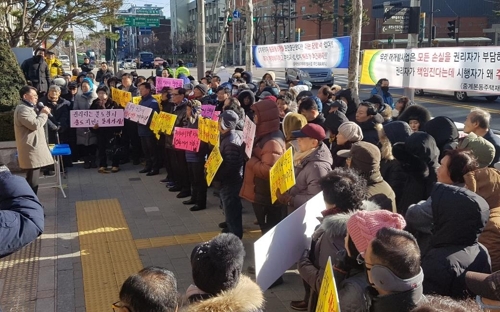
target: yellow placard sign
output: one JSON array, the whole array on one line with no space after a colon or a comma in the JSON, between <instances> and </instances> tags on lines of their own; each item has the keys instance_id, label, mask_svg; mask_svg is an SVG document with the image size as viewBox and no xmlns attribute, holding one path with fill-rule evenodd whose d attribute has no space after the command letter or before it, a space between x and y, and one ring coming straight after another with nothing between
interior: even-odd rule
<instances>
[{"instance_id":1,"label":"yellow placard sign","mask_svg":"<svg viewBox=\"0 0 500 312\"><path fill-rule=\"evenodd\" d=\"M129 92L120 90L116 88L111 88L112 96L113 101L114 101L123 107L126 107L127 103L133 102L132 101L132 94Z\"/></svg>"},{"instance_id":2,"label":"yellow placard sign","mask_svg":"<svg viewBox=\"0 0 500 312\"><path fill-rule=\"evenodd\" d=\"M207 185L210 186L216 173L223 161L223 159L219 149L219 146L215 146L209 156L205 165L206 169L206 177Z\"/></svg>"},{"instance_id":3,"label":"yellow placard sign","mask_svg":"<svg viewBox=\"0 0 500 312\"><path fill-rule=\"evenodd\" d=\"M159 127L159 131L163 132L169 135L172 134L173 129L176 121L177 115L163 112L159 112Z\"/></svg>"},{"instance_id":4,"label":"yellow placard sign","mask_svg":"<svg viewBox=\"0 0 500 312\"><path fill-rule=\"evenodd\" d=\"M154 132L158 132L159 131L158 126L159 128L159 115L155 110L151 119L150 126L150 130Z\"/></svg>"},{"instance_id":5,"label":"yellow placard sign","mask_svg":"<svg viewBox=\"0 0 500 312\"><path fill-rule=\"evenodd\" d=\"M219 144L219 137L220 135L218 121L209 119L207 119L206 122L208 125L208 143L209 143L214 146L218 146Z\"/></svg>"},{"instance_id":6,"label":"yellow placard sign","mask_svg":"<svg viewBox=\"0 0 500 312\"><path fill-rule=\"evenodd\" d=\"M329 257L326 266L322 281L317 304L316 312L340 312L339 298L335 281L332 268L331 257Z\"/></svg>"},{"instance_id":7,"label":"yellow placard sign","mask_svg":"<svg viewBox=\"0 0 500 312\"><path fill-rule=\"evenodd\" d=\"M132 99L132 103L138 105L140 102L142 98L139 96L134 97Z\"/></svg>"},{"instance_id":8,"label":"yellow placard sign","mask_svg":"<svg viewBox=\"0 0 500 312\"><path fill-rule=\"evenodd\" d=\"M162 100L162 98L161 94L155 94L151 96L156 99L159 104Z\"/></svg>"},{"instance_id":9,"label":"yellow placard sign","mask_svg":"<svg viewBox=\"0 0 500 312\"><path fill-rule=\"evenodd\" d=\"M277 195L278 188L282 194L295 185L296 182L295 179L293 161L292 147L290 147L278 160L273 166L270 171L270 176L271 198L273 204L277 199Z\"/></svg>"},{"instance_id":10,"label":"yellow placard sign","mask_svg":"<svg viewBox=\"0 0 500 312\"><path fill-rule=\"evenodd\" d=\"M210 132L211 130L214 126L210 119L200 117L198 120L198 137L202 142L211 143L211 144L215 146L217 144L212 144L218 142L218 138L214 139L212 136L212 142L211 139ZM217 132L217 137L219 132L218 129L218 124L216 130L212 130Z\"/></svg>"}]
</instances>

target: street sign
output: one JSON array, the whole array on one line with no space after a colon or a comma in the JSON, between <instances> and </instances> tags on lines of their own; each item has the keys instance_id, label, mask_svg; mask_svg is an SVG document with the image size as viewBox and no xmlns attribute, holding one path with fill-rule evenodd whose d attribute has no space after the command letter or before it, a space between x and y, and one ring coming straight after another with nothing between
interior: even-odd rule
<instances>
[{"instance_id":1,"label":"street sign","mask_svg":"<svg viewBox=\"0 0 500 312\"><path fill-rule=\"evenodd\" d=\"M241 14L238 10L234 10L233 13L233 18L235 21L239 21L240 17L241 19Z\"/></svg>"},{"instance_id":2,"label":"street sign","mask_svg":"<svg viewBox=\"0 0 500 312\"><path fill-rule=\"evenodd\" d=\"M384 6L384 21L382 25L382 34L400 34L409 32L410 24L411 11L410 7L404 7Z\"/></svg>"},{"instance_id":3,"label":"street sign","mask_svg":"<svg viewBox=\"0 0 500 312\"><path fill-rule=\"evenodd\" d=\"M125 26L140 27L159 27L160 23L160 19L157 17L143 17L129 16L125 16L124 18L125 22Z\"/></svg>"},{"instance_id":4,"label":"street sign","mask_svg":"<svg viewBox=\"0 0 500 312\"><path fill-rule=\"evenodd\" d=\"M161 9L151 8L143 8L141 9L137 9L135 10L135 14L152 15L162 15L161 13Z\"/></svg>"}]
</instances>

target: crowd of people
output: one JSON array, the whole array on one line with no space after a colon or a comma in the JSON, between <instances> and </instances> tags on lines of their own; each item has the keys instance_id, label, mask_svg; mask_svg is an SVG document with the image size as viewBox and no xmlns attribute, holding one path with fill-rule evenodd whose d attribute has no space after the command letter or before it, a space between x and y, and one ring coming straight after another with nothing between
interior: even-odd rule
<instances>
[{"instance_id":1,"label":"crowd of people","mask_svg":"<svg viewBox=\"0 0 500 312\"><path fill-rule=\"evenodd\" d=\"M304 299L291 302L291 308L300 311L315 311L327 258L331 257L342 311L433 311L431 302L452 305L459 299L465 307L474 294L498 301L498 278L492 272L500 270L500 172L495 168L500 156L500 140L490 128L490 113L478 108L470 110L462 134L451 119L445 116L432 116L425 107L411 102L405 96L395 101L389 91L389 81L381 78L366 101L342 86L322 86L314 95L309 82L296 79L286 88L278 86L273 72L268 72L255 83L252 73L239 68L229 76L224 68L216 74L209 72L197 82L180 60L173 77L185 80L184 87L155 89L156 76L147 78L129 73L112 75L104 62L96 77L82 70L75 82L57 78L43 95L46 105L36 113L29 112L30 123L24 121L28 108L36 106L35 92L43 90L26 87L21 92L22 100L15 113L17 143L30 138L23 129L37 128L48 120L48 140L54 140L54 133L74 147L73 160L82 160L84 168L97 168L100 173L118 172L121 164L132 161L133 165L145 164L139 173L154 177L165 167L167 175L161 182L193 211L207 209L206 160L212 149L219 149L223 161L214 178L213 186L224 214L224 221L219 224L224 234L195 248L191 256L194 286L188 289L186 302L177 301L176 284L172 273L160 268L147 268L126 280L115 309L126 308L133 311L174 311L184 305L187 311L260 311L265 306L261 290L242 273L244 251L240 240L243 236L242 199L252 204L257 224L263 234L322 191L325 204L320 225L314 233L311 246L298 261L298 269L304 285ZM71 109L119 109L109 90L114 87L141 97L139 105L176 115L175 127L198 128L202 104L211 104L219 112L219 144L215 146L202 142L197 152L175 149L172 134L161 133L159 140L148 126L126 120L122 128L70 128L68 122ZM271 194L270 169L288 148L292 148L296 183L289 191ZM246 116L256 124L256 130L251 156L247 158L242 134ZM158 76L171 77L169 69L163 67ZM40 166L31 164L20 166L33 172ZM161 94L161 102L152 97L155 92ZM36 193L36 186L32 177L29 182ZM284 283L280 277L271 287ZM113 163L108 171L108 159ZM156 308L144 308L153 303ZM273 203L272 194L279 199Z\"/></svg>"}]
</instances>

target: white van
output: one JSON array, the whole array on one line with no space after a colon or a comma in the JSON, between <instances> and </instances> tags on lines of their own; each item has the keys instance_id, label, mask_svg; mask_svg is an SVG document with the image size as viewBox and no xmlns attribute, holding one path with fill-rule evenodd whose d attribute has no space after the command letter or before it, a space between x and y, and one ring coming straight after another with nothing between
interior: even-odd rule
<instances>
[{"instance_id":1,"label":"white van","mask_svg":"<svg viewBox=\"0 0 500 312\"><path fill-rule=\"evenodd\" d=\"M498 99L498 95L478 92L471 91L467 92L461 91L455 91L433 90L429 90L415 89L415 96L423 96L424 94L439 95L452 96L458 101L463 102L467 101L471 97L484 97L487 101L492 102Z\"/></svg>"},{"instance_id":2,"label":"white van","mask_svg":"<svg viewBox=\"0 0 500 312\"><path fill-rule=\"evenodd\" d=\"M70 67L70 59L68 55L59 55L58 58L61 62L64 68L65 67Z\"/></svg>"}]
</instances>

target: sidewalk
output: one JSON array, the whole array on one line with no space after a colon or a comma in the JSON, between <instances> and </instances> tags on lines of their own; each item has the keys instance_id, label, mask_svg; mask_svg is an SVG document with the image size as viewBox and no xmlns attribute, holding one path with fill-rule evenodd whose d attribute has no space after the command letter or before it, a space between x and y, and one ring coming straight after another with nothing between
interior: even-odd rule
<instances>
[{"instance_id":1,"label":"sidewalk","mask_svg":"<svg viewBox=\"0 0 500 312\"><path fill-rule=\"evenodd\" d=\"M208 207L205 211L192 212L178 199L159 182L165 174L150 177L137 173L142 167L126 164L118 174L99 174L96 169L84 170L80 165L70 168L66 180L66 200L57 189L40 189L39 196L45 208L46 218L44 234L32 244L0 261L0 308L4 311L80 311L97 312L109 310L111 303L117 301L119 288L126 277L145 266L161 266L173 271L178 281L179 292L184 293L191 282L191 270L189 258L193 247L200 242L205 241L219 233L218 223L224 220L218 201L209 188ZM295 269L284 274L285 283L266 292L266 311L294 311L289 308L290 301L302 299L304 294L302 283ZM259 227L253 224L254 216L251 205L244 201L244 243L247 254L244 268L253 263L253 243L260 235Z\"/></svg>"}]
</instances>

